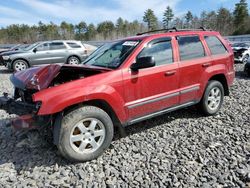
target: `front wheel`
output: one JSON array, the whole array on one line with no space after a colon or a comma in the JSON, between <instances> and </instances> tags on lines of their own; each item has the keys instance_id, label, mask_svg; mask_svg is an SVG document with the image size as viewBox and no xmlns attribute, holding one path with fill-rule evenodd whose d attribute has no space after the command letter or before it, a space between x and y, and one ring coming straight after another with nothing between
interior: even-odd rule
<instances>
[{"instance_id":1,"label":"front wheel","mask_svg":"<svg viewBox=\"0 0 250 188\"><path fill-rule=\"evenodd\" d=\"M25 70L29 67L27 62L26 61L19 59L21 60L15 60L13 63L13 70L16 72L20 71Z\"/></svg>"},{"instance_id":2,"label":"front wheel","mask_svg":"<svg viewBox=\"0 0 250 188\"><path fill-rule=\"evenodd\" d=\"M75 110L64 116L62 121L60 133L59 140L58 148L61 154L66 158L72 161L77 161L82 162L91 160L96 158L102 154L109 146L113 138L113 123L111 119L107 113L101 109L93 106L85 106Z\"/></svg>"},{"instance_id":3,"label":"front wheel","mask_svg":"<svg viewBox=\"0 0 250 188\"><path fill-rule=\"evenodd\" d=\"M202 99L200 103L200 108L205 115L215 115L220 109L223 103L224 95L224 90L223 86L220 82L213 80L211 81L209 81L209 82L206 89Z\"/></svg>"}]
</instances>

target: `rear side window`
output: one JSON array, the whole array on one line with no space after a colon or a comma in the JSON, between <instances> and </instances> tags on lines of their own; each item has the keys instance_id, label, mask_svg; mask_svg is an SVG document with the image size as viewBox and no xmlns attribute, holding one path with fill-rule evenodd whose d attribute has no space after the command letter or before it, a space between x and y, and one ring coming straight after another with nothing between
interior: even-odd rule
<instances>
[{"instance_id":1,"label":"rear side window","mask_svg":"<svg viewBox=\"0 0 250 188\"><path fill-rule=\"evenodd\" d=\"M173 63L173 56L172 47L170 39L166 39L168 40L156 41L154 41L150 42L148 46L143 49L141 53L136 57L138 58L143 57L150 56L154 57L156 65L156 66Z\"/></svg>"},{"instance_id":2,"label":"rear side window","mask_svg":"<svg viewBox=\"0 0 250 188\"><path fill-rule=\"evenodd\" d=\"M205 41L206 41L209 48L213 56L214 55L215 55L227 53L227 50L220 40L215 36L205 36Z\"/></svg>"},{"instance_id":3,"label":"rear side window","mask_svg":"<svg viewBox=\"0 0 250 188\"><path fill-rule=\"evenodd\" d=\"M187 60L195 59L197 58L201 58L205 56L205 51L203 46L200 40L199 36L179 36L177 37L178 41L180 54L180 57L182 61Z\"/></svg>"},{"instance_id":4,"label":"rear side window","mask_svg":"<svg viewBox=\"0 0 250 188\"><path fill-rule=\"evenodd\" d=\"M50 44L50 46L51 50L55 50L64 49L67 47L61 42L54 42Z\"/></svg>"},{"instance_id":5,"label":"rear side window","mask_svg":"<svg viewBox=\"0 0 250 188\"><path fill-rule=\"evenodd\" d=\"M67 42L68 45L72 48L82 48L79 44L71 42Z\"/></svg>"}]
</instances>

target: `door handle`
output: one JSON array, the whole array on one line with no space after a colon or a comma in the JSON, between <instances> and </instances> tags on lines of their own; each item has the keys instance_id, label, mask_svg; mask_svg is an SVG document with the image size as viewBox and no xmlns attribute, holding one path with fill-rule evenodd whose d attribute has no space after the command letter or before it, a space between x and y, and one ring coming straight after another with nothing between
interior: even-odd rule
<instances>
[{"instance_id":1,"label":"door handle","mask_svg":"<svg viewBox=\"0 0 250 188\"><path fill-rule=\"evenodd\" d=\"M211 66L211 63L206 63L202 64L202 67L207 67Z\"/></svg>"},{"instance_id":2,"label":"door handle","mask_svg":"<svg viewBox=\"0 0 250 188\"><path fill-rule=\"evenodd\" d=\"M167 71L166 73L165 71L165 76L170 76L175 75L176 71Z\"/></svg>"}]
</instances>

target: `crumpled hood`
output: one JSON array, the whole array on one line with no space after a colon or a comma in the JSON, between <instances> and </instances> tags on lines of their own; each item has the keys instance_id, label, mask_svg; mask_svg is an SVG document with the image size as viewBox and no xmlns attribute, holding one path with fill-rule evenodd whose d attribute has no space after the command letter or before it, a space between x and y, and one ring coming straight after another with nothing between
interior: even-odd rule
<instances>
[{"instance_id":1,"label":"crumpled hood","mask_svg":"<svg viewBox=\"0 0 250 188\"><path fill-rule=\"evenodd\" d=\"M31 68L26 70L14 73L10 78L11 82L15 85L15 87L22 89L30 89L39 90L47 88L56 75L58 74L61 68L61 66L56 64L52 65L48 65L48 66L37 67Z\"/></svg>"},{"instance_id":2,"label":"crumpled hood","mask_svg":"<svg viewBox=\"0 0 250 188\"><path fill-rule=\"evenodd\" d=\"M50 65L44 66L31 68L26 70L14 73L10 78L11 82L13 83L15 87L25 90L26 89L36 90L40 90L48 88L53 80L60 72L62 70L68 69L69 70L78 70L83 72L86 71L90 72L99 73L109 71L112 69L91 66L87 66L81 65L83 66L65 65L52 64Z\"/></svg>"}]
</instances>

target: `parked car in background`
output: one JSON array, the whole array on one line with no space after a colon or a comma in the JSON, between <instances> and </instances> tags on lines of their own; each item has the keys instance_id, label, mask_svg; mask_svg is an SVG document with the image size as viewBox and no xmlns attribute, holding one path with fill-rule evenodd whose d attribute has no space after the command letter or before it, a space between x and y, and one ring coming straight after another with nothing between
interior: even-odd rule
<instances>
[{"instance_id":1,"label":"parked car in background","mask_svg":"<svg viewBox=\"0 0 250 188\"><path fill-rule=\"evenodd\" d=\"M12 69L15 71L19 71L24 70L32 66L37 65L47 64L62 63L78 65L90 55L95 49L95 47L89 48L90 45L86 45L87 47L80 41L56 40L54 41L47 41L35 43L31 45L27 48L13 52L13 51L6 53L2 56L3 62L8 69Z\"/></svg>"},{"instance_id":2,"label":"parked car in background","mask_svg":"<svg viewBox=\"0 0 250 188\"><path fill-rule=\"evenodd\" d=\"M193 105L199 105L200 111L207 115L214 115L219 111L223 103L224 96L228 96L230 87L233 83L235 77L233 51L218 32L204 30L179 30L175 28L171 30L162 30L166 33L152 34L145 33L105 44L89 56L81 66L65 65L51 65L40 67L36 67L16 73L10 78L15 88L14 98L9 98L7 94L0 98L0 108L10 113L21 115L10 123L17 128L43 128L47 125L53 129L54 144L58 146L59 151L64 157L73 161L86 161L94 159L101 155L109 146L114 136L114 126L123 127L166 113Z\"/></svg>"},{"instance_id":3,"label":"parked car in background","mask_svg":"<svg viewBox=\"0 0 250 188\"><path fill-rule=\"evenodd\" d=\"M0 65L4 65L4 61L2 57L2 56L7 55L9 55L17 52L18 51L26 50L24 49L26 48L31 44L18 44L20 45L16 45L13 47L0 52Z\"/></svg>"},{"instance_id":4,"label":"parked car in background","mask_svg":"<svg viewBox=\"0 0 250 188\"><path fill-rule=\"evenodd\" d=\"M233 52L234 50L234 55L235 61L244 63L248 63L247 62L250 56L250 46L248 44L244 43L234 43L232 46Z\"/></svg>"},{"instance_id":5,"label":"parked car in background","mask_svg":"<svg viewBox=\"0 0 250 188\"><path fill-rule=\"evenodd\" d=\"M5 49L0 50L0 54L6 52L10 51L14 51L21 50L29 46L29 44L19 44L15 45L12 47Z\"/></svg>"},{"instance_id":6,"label":"parked car in background","mask_svg":"<svg viewBox=\"0 0 250 188\"><path fill-rule=\"evenodd\" d=\"M250 75L250 58L246 64L245 63L244 71L249 77Z\"/></svg>"}]
</instances>

